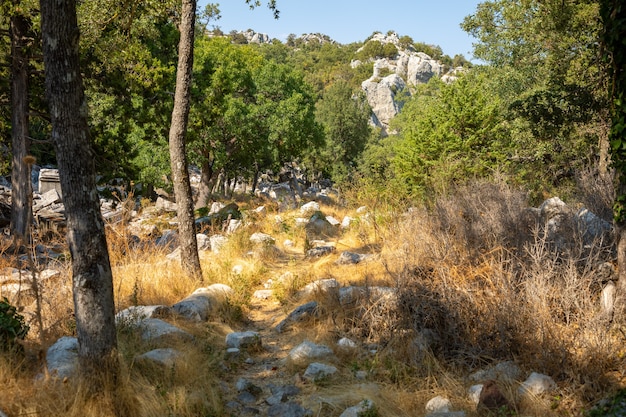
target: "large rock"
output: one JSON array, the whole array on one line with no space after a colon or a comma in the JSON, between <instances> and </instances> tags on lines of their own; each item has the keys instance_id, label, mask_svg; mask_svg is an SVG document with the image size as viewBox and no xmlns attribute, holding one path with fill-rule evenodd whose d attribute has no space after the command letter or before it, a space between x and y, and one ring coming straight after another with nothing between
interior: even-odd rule
<instances>
[{"instance_id":1,"label":"large rock","mask_svg":"<svg viewBox=\"0 0 626 417\"><path fill-rule=\"evenodd\" d=\"M190 295L172 306L173 310L180 315L190 320L197 321L206 321L209 317L219 306L233 291L229 286L222 284L213 284L212 286L197 289Z\"/></svg>"},{"instance_id":2,"label":"large rock","mask_svg":"<svg viewBox=\"0 0 626 417\"><path fill-rule=\"evenodd\" d=\"M52 377L57 377L61 379L71 377L76 371L78 364L78 340L74 337L61 337L60 339L48 348L46 355L46 363L49 375Z\"/></svg>"},{"instance_id":3,"label":"large rock","mask_svg":"<svg viewBox=\"0 0 626 417\"><path fill-rule=\"evenodd\" d=\"M389 122L401 111L402 106L401 102L396 100L397 94L405 89L406 85L405 81L398 74L391 74L383 78L372 77L364 81L361 86L366 95L367 100L372 110L374 116L372 121L374 125L381 128L386 131L389 126Z\"/></svg>"}]
</instances>

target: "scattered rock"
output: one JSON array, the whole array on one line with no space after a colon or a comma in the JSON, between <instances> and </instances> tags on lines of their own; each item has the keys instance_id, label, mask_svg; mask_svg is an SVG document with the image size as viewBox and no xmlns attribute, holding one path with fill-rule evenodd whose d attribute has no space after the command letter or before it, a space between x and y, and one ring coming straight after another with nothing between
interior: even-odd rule
<instances>
[{"instance_id":1,"label":"scattered rock","mask_svg":"<svg viewBox=\"0 0 626 417\"><path fill-rule=\"evenodd\" d=\"M534 372L521 384L518 390L519 394L523 396L529 394L536 396L551 392L557 388L556 384L552 378L546 375Z\"/></svg>"},{"instance_id":2,"label":"scattered rock","mask_svg":"<svg viewBox=\"0 0 626 417\"><path fill-rule=\"evenodd\" d=\"M425 407L427 413L435 412L438 413L448 413L451 406L450 400L442 396L438 396L433 398L428 401Z\"/></svg>"},{"instance_id":3,"label":"scattered rock","mask_svg":"<svg viewBox=\"0 0 626 417\"><path fill-rule=\"evenodd\" d=\"M229 348L247 349L250 350L256 349L260 349L262 345L260 333L252 331L246 331L244 332L237 332L229 333L226 337L226 346Z\"/></svg>"},{"instance_id":4,"label":"scattered rock","mask_svg":"<svg viewBox=\"0 0 626 417\"><path fill-rule=\"evenodd\" d=\"M150 351L136 357L136 361L140 363L150 363L160 365L166 367L172 367L182 356L181 352L171 348L158 348Z\"/></svg>"},{"instance_id":5,"label":"scattered rock","mask_svg":"<svg viewBox=\"0 0 626 417\"><path fill-rule=\"evenodd\" d=\"M350 407L343 411L340 417L357 417L365 415L369 412L374 411L374 403L368 399L364 399L358 404L354 406Z\"/></svg>"},{"instance_id":6,"label":"scattered rock","mask_svg":"<svg viewBox=\"0 0 626 417\"><path fill-rule=\"evenodd\" d=\"M197 321L206 321L208 318L218 307L233 291L229 286L222 284L214 284L208 287L197 289L189 296L173 305L172 308L176 313L190 320Z\"/></svg>"},{"instance_id":7,"label":"scattered rock","mask_svg":"<svg viewBox=\"0 0 626 417\"><path fill-rule=\"evenodd\" d=\"M289 313L287 317L281 321L278 325L275 326L275 330L280 333L280 332L284 331L286 327L296 322L304 320L304 319L316 314L317 312L318 302L312 301L305 304L299 306Z\"/></svg>"},{"instance_id":8,"label":"scattered rock","mask_svg":"<svg viewBox=\"0 0 626 417\"><path fill-rule=\"evenodd\" d=\"M193 340L193 336L189 333L183 330L160 319L152 318L140 320L138 324L141 331L141 336L144 341L150 341L158 343L167 343L171 341L189 341Z\"/></svg>"},{"instance_id":9,"label":"scattered rock","mask_svg":"<svg viewBox=\"0 0 626 417\"><path fill-rule=\"evenodd\" d=\"M331 365L324 364L322 363L314 362L308 365L303 375L303 378L310 381L317 381L323 379L332 375L337 372L337 368Z\"/></svg>"},{"instance_id":10,"label":"scattered rock","mask_svg":"<svg viewBox=\"0 0 626 417\"><path fill-rule=\"evenodd\" d=\"M281 403L270 406L268 410L267 417L308 417L313 416L313 412L304 408L298 404L293 402L289 402L285 403Z\"/></svg>"},{"instance_id":11,"label":"scattered rock","mask_svg":"<svg viewBox=\"0 0 626 417\"><path fill-rule=\"evenodd\" d=\"M291 350L288 356L288 360L295 365L307 365L315 360L333 358L334 354L332 350L326 346L322 345L318 345L309 341L305 341Z\"/></svg>"},{"instance_id":12,"label":"scattered rock","mask_svg":"<svg viewBox=\"0 0 626 417\"><path fill-rule=\"evenodd\" d=\"M53 345L48 348L46 355L46 365L48 370L48 374L52 377L57 377L62 380L62 379L71 377L76 371L78 364L78 342L77 338L64 336L57 340Z\"/></svg>"}]
</instances>

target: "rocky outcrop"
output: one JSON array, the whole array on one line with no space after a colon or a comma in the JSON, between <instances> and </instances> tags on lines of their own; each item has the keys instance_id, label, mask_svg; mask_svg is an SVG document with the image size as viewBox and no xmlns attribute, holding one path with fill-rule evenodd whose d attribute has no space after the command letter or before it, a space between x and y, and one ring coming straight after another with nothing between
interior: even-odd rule
<instances>
[{"instance_id":1,"label":"rocky outcrop","mask_svg":"<svg viewBox=\"0 0 626 417\"><path fill-rule=\"evenodd\" d=\"M391 74L381 79L375 75L363 82L361 86L366 95L367 100L372 110L371 124L387 131L390 121L401 111L402 105L402 101L395 99L399 93L405 90L406 84L404 80L397 74Z\"/></svg>"},{"instance_id":2,"label":"rocky outcrop","mask_svg":"<svg viewBox=\"0 0 626 417\"><path fill-rule=\"evenodd\" d=\"M408 87L426 83L433 77L441 77L444 73L444 65L422 52L416 52L410 47L404 50L400 45L398 36L395 32L385 35L377 33L369 40L379 42L383 44L394 44L398 49L398 54L392 58L382 58L374 61L374 68L372 77L362 83L362 87L373 112L371 123L386 132L389 126L389 121L401 111L401 103L397 95L402 92L410 95ZM353 61L350 66L355 67L362 63L359 61ZM381 76L386 73L391 75Z\"/></svg>"}]
</instances>

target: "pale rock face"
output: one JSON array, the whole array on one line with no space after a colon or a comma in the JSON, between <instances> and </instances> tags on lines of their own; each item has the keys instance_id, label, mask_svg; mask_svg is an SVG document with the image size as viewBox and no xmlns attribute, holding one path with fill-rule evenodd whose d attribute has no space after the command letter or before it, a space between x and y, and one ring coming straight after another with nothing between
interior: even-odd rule
<instances>
[{"instance_id":1,"label":"pale rock face","mask_svg":"<svg viewBox=\"0 0 626 417\"><path fill-rule=\"evenodd\" d=\"M406 84L402 78L396 74L392 74L383 78L379 81L374 77L367 80L362 83L362 88L365 92L368 102L371 107L373 112L383 129L387 128L391 119L399 113L402 105L395 100L397 93L405 89Z\"/></svg>"}]
</instances>

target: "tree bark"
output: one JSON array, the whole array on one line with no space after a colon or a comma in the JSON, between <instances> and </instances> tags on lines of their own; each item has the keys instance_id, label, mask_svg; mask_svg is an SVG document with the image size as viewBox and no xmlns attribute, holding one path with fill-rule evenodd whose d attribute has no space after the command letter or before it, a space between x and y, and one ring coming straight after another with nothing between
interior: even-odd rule
<instances>
[{"instance_id":1,"label":"tree bark","mask_svg":"<svg viewBox=\"0 0 626 417\"><path fill-rule=\"evenodd\" d=\"M190 104L190 93L193 64L193 50L195 23L196 0L182 0L182 12L180 30L179 52L174 103L169 138L169 144L171 168L177 205L177 214L179 225L179 235L181 250L181 266L187 275L200 281L202 280L202 274L195 233L193 198L189 179L185 140Z\"/></svg>"},{"instance_id":2,"label":"tree bark","mask_svg":"<svg viewBox=\"0 0 626 417\"><path fill-rule=\"evenodd\" d=\"M32 161L26 160L30 147L29 133L28 68L28 60L25 49L27 36L29 29L29 21L23 16L16 13L10 18L10 32L12 61L11 69L12 141L12 168L11 181L12 185L11 232L18 245L30 242L29 227L32 216L32 186L30 174Z\"/></svg>"},{"instance_id":3,"label":"tree bark","mask_svg":"<svg viewBox=\"0 0 626 417\"><path fill-rule=\"evenodd\" d=\"M95 176L94 156L91 145L87 120L87 107L79 64L79 33L76 14L76 0L41 0L42 34L47 97L52 125L52 139L55 146L67 221L68 241L72 262L73 294L81 370L84 374L94 376L116 376L118 363L116 352L117 342L114 315L114 299L111 269ZM104 388L96 378L92 389L100 390Z\"/></svg>"}]
</instances>

